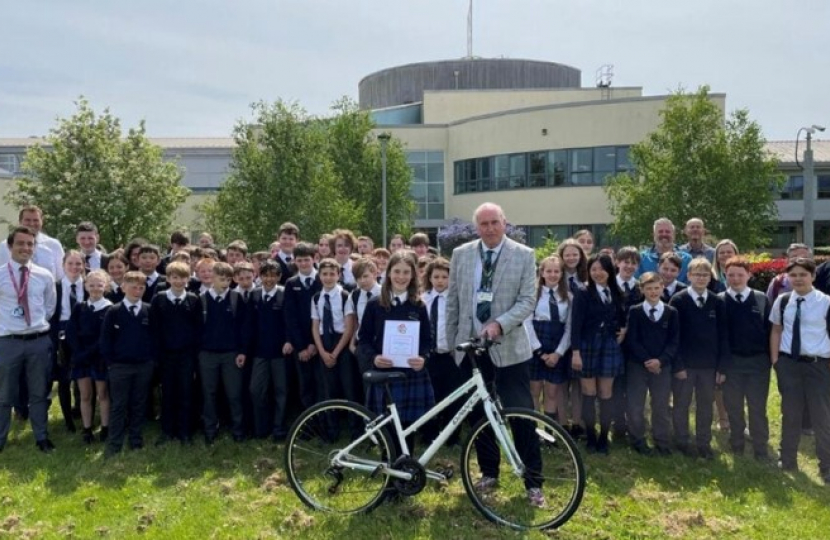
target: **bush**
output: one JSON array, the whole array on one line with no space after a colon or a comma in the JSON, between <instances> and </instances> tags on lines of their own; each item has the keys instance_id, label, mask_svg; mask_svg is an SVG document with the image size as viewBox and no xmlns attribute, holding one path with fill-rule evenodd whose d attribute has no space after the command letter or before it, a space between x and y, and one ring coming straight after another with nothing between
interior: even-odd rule
<instances>
[{"instance_id":1,"label":"bush","mask_svg":"<svg viewBox=\"0 0 830 540\"><path fill-rule=\"evenodd\" d=\"M443 256L450 258L454 249L463 244L479 238L475 225L458 218L453 218L448 225L440 228L437 235L438 243ZM514 226L508 222L506 229L506 235L513 240L524 244L526 240L526 236L524 230Z\"/></svg>"}]
</instances>

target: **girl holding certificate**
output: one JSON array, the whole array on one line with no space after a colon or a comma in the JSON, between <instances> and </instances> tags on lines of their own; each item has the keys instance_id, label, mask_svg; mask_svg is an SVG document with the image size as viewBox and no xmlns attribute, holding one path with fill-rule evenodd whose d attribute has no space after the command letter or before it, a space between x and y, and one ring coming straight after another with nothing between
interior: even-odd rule
<instances>
[{"instance_id":1,"label":"girl holding certificate","mask_svg":"<svg viewBox=\"0 0 830 540\"><path fill-rule=\"evenodd\" d=\"M392 255L386 269L380 295L370 299L366 306L358 335L358 347L357 352L361 365L371 365L380 370L399 370L407 374L407 378L388 383L402 421L405 427L417 420L434 405L434 394L428 372L425 367L430 348L430 324L425 304L419 297L415 255L412 251L400 250ZM383 346L386 321L399 321L409 323L418 323L418 355L407 359L408 367L393 367L393 361L384 354ZM372 385L367 394L367 408L378 414L384 412L386 404L382 385ZM405 325L408 331L415 325ZM412 442L408 441L412 450Z\"/></svg>"}]
</instances>

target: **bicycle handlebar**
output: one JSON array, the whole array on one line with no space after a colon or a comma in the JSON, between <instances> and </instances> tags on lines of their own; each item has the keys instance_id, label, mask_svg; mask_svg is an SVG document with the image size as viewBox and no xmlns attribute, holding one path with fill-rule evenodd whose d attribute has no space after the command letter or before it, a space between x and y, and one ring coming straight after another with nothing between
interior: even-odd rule
<instances>
[{"instance_id":1,"label":"bicycle handlebar","mask_svg":"<svg viewBox=\"0 0 830 540\"><path fill-rule=\"evenodd\" d=\"M487 352L492 346L500 344L499 342L488 338L479 337L475 338L472 338L468 341L460 344L456 346L456 350L460 352L469 353L471 352L478 355L481 355Z\"/></svg>"}]
</instances>

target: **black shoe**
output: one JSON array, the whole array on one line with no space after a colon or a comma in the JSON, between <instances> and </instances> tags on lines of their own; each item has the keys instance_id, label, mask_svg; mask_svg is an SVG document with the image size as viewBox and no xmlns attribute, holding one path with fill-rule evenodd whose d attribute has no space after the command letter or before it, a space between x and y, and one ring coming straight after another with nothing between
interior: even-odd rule
<instances>
[{"instance_id":1,"label":"black shoe","mask_svg":"<svg viewBox=\"0 0 830 540\"><path fill-rule=\"evenodd\" d=\"M109 429L108 426L101 426L99 434L99 438L100 442L105 442L107 441Z\"/></svg>"},{"instance_id":2,"label":"black shoe","mask_svg":"<svg viewBox=\"0 0 830 540\"><path fill-rule=\"evenodd\" d=\"M676 446L678 451L683 455L691 458L695 457L695 453L693 449L687 444L677 444Z\"/></svg>"},{"instance_id":3,"label":"black shoe","mask_svg":"<svg viewBox=\"0 0 830 540\"><path fill-rule=\"evenodd\" d=\"M588 453L596 453L598 449L597 444L597 436L594 428L586 429L586 448Z\"/></svg>"},{"instance_id":4,"label":"black shoe","mask_svg":"<svg viewBox=\"0 0 830 540\"><path fill-rule=\"evenodd\" d=\"M55 450L54 444L47 438L36 442L36 446L40 451L48 454Z\"/></svg>"},{"instance_id":5,"label":"black shoe","mask_svg":"<svg viewBox=\"0 0 830 540\"><path fill-rule=\"evenodd\" d=\"M601 432L597 440L596 447L597 453L604 455L609 455L610 445L607 432Z\"/></svg>"},{"instance_id":6,"label":"black shoe","mask_svg":"<svg viewBox=\"0 0 830 540\"><path fill-rule=\"evenodd\" d=\"M653 456L654 452L648 445L645 441L639 441L631 445L634 451L643 456Z\"/></svg>"},{"instance_id":7,"label":"black shoe","mask_svg":"<svg viewBox=\"0 0 830 540\"><path fill-rule=\"evenodd\" d=\"M572 438L575 442L580 440L584 436L585 432L584 428L578 424L573 424L568 431Z\"/></svg>"},{"instance_id":8,"label":"black shoe","mask_svg":"<svg viewBox=\"0 0 830 540\"><path fill-rule=\"evenodd\" d=\"M83 428L83 433L82 437L85 444L90 445L94 440L94 436L92 432L92 428Z\"/></svg>"},{"instance_id":9,"label":"black shoe","mask_svg":"<svg viewBox=\"0 0 830 540\"><path fill-rule=\"evenodd\" d=\"M715 459L715 454L710 446L701 446L697 448L698 456L706 460L711 460Z\"/></svg>"},{"instance_id":10,"label":"black shoe","mask_svg":"<svg viewBox=\"0 0 830 540\"><path fill-rule=\"evenodd\" d=\"M612 433L612 438L614 443L618 446L627 443L627 430L624 428L620 429L614 429Z\"/></svg>"},{"instance_id":11,"label":"black shoe","mask_svg":"<svg viewBox=\"0 0 830 540\"><path fill-rule=\"evenodd\" d=\"M777 464L779 469L783 471L790 472L798 472L798 465L793 462L786 462L780 459L779 459Z\"/></svg>"},{"instance_id":12,"label":"black shoe","mask_svg":"<svg viewBox=\"0 0 830 540\"><path fill-rule=\"evenodd\" d=\"M667 457L672 455L672 450L668 447L664 446L660 446L658 445L655 449L656 453L660 456L662 456Z\"/></svg>"}]
</instances>

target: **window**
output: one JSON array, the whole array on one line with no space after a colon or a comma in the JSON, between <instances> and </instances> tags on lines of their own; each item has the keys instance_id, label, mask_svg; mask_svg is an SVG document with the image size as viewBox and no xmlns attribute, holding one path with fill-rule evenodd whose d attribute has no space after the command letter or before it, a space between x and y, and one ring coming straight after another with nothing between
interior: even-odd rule
<instances>
[{"instance_id":1,"label":"window","mask_svg":"<svg viewBox=\"0 0 830 540\"><path fill-rule=\"evenodd\" d=\"M772 233L770 245L765 247L785 249L792 243L797 242L797 234L798 226L794 224L779 224Z\"/></svg>"},{"instance_id":2,"label":"window","mask_svg":"<svg viewBox=\"0 0 830 540\"><path fill-rule=\"evenodd\" d=\"M548 178L548 185L553 186L562 186L566 184L567 178L566 170L568 170L567 155L567 151L561 150L557 150L548 152L548 164L547 168Z\"/></svg>"},{"instance_id":3,"label":"window","mask_svg":"<svg viewBox=\"0 0 830 540\"><path fill-rule=\"evenodd\" d=\"M413 171L413 181L409 193L416 204L416 219L422 220L431 219L444 219L444 164L443 151L416 151L407 153L407 161ZM455 187L456 193L476 191L479 172L476 159L471 159L455 163L456 183Z\"/></svg>"},{"instance_id":4,"label":"window","mask_svg":"<svg viewBox=\"0 0 830 540\"><path fill-rule=\"evenodd\" d=\"M535 152L528 154L529 170L529 187L542 187L546 186L547 180L546 172L547 152Z\"/></svg>"},{"instance_id":5,"label":"window","mask_svg":"<svg viewBox=\"0 0 830 540\"><path fill-rule=\"evenodd\" d=\"M799 175L792 175L786 181L780 192L780 199L785 200L789 200L794 199L799 200L803 199L803 176Z\"/></svg>"},{"instance_id":6,"label":"window","mask_svg":"<svg viewBox=\"0 0 830 540\"><path fill-rule=\"evenodd\" d=\"M817 176L817 195L818 199L830 199L830 174L823 174Z\"/></svg>"},{"instance_id":7,"label":"window","mask_svg":"<svg viewBox=\"0 0 830 540\"><path fill-rule=\"evenodd\" d=\"M20 172L19 165L19 160L17 155L13 154L0 154L0 169L3 169L9 173L16 174Z\"/></svg>"},{"instance_id":8,"label":"window","mask_svg":"<svg viewBox=\"0 0 830 540\"><path fill-rule=\"evenodd\" d=\"M575 149L570 151L570 169L571 173L570 182L574 185L591 185L593 182L593 154L592 149Z\"/></svg>"}]
</instances>

